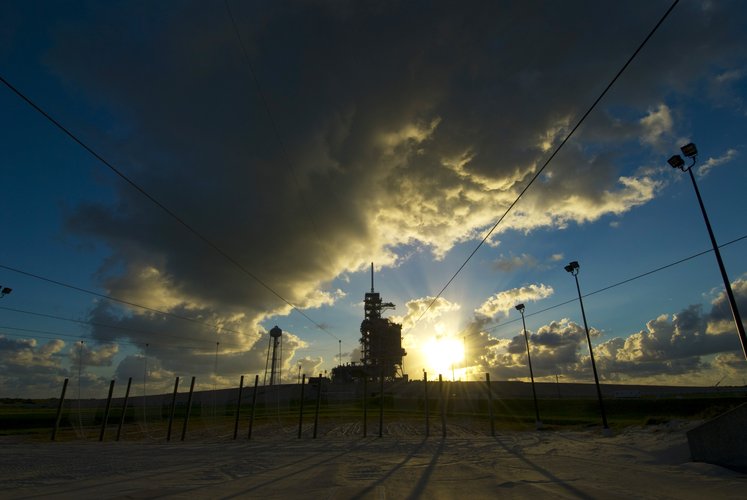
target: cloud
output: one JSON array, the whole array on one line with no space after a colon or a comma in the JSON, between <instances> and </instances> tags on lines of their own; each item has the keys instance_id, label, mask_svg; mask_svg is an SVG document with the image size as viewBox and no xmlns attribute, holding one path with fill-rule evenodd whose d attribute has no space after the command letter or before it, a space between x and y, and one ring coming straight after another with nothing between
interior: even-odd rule
<instances>
[{"instance_id":1,"label":"cloud","mask_svg":"<svg viewBox=\"0 0 747 500\"><path fill-rule=\"evenodd\" d=\"M404 332L410 329L415 325L416 321L420 320L428 322L432 322L449 312L459 310L461 306L458 303L452 302L442 297L435 298L433 297L424 297L407 301L405 305L406 311L405 316L391 316L391 321L402 324Z\"/></svg>"},{"instance_id":2,"label":"cloud","mask_svg":"<svg viewBox=\"0 0 747 500\"><path fill-rule=\"evenodd\" d=\"M527 286L512 289L498 293L490 297L479 307L475 311L476 315L488 318L493 318L500 313L507 316L510 310L520 303L530 301L537 301L551 296L554 292L552 287L542 284L532 284Z\"/></svg>"},{"instance_id":3,"label":"cloud","mask_svg":"<svg viewBox=\"0 0 747 500\"><path fill-rule=\"evenodd\" d=\"M548 269L553 267L557 267L557 263L563 260L564 257L562 253L553 254L541 261L536 257L527 253L523 253L519 255L504 256L503 254L493 262L493 268L503 272L510 272L524 268L529 269Z\"/></svg>"},{"instance_id":4,"label":"cloud","mask_svg":"<svg viewBox=\"0 0 747 500\"><path fill-rule=\"evenodd\" d=\"M3 396L10 397L33 397L37 395L42 395L46 396L61 390L63 381L69 374L62 364L64 357L63 350L66 344L60 340L52 340L40 345L36 339L16 339L0 334L0 385L3 389Z\"/></svg>"},{"instance_id":5,"label":"cloud","mask_svg":"<svg viewBox=\"0 0 747 500\"><path fill-rule=\"evenodd\" d=\"M704 312L701 305L691 305L672 315L663 314L647 322L644 329L624 337L616 337L597 344L594 349L598 373L602 381L641 384L683 384L702 385L704 379L714 381L725 380L725 384L741 384L745 376L744 361L725 293L721 292L713 301L710 311ZM535 333L528 332L535 377L553 379L555 374L561 374L566 381L588 381L592 373L584 328L566 319L540 326ZM526 343L521 332L509 339L497 339L484 332L472 336L473 356L467 363L473 373L489 372L498 379L527 378ZM747 307L747 280L740 278L731 284L740 307ZM591 326L590 337L599 339L602 332Z\"/></svg>"},{"instance_id":6,"label":"cloud","mask_svg":"<svg viewBox=\"0 0 747 500\"><path fill-rule=\"evenodd\" d=\"M256 94L247 93L251 79L236 40L219 15L205 17L198 6L188 5L174 17L145 16L144 39L123 43L120 35L88 25L63 27L79 35L59 38L47 59L62 78L98 97L97 105L107 105L138 139L113 142L111 136L98 137L133 176L211 238L225 247L291 302L315 308L321 284L342 273L361 270L372 258L383 265L397 263L399 246L413 244L441 258L457 243L478 237L514 199L550 146L559 142L577 111L571 94L560 93L588 75L561 73L570 80L559 86L556 52L573 53L547 37L544 16L529 23L533 44L521 44L523 55L483 45L483 36L455 27L474 24L494 36L502 36L467 11L461 23L451 23L454 13L437 8L417 13L418 24L408 23L416 13L403 4L376 12L311 4L305 8L264 10L261 23L240 26L250 34L246 42L273 114L270 118ZM82 206L70 217L69 228L110 244L113 262L125 264L107 280L111 289L158 306L219 308L232 315L241 307L253 319L290 310L274 296L203 247L126 186L113 206ZM657 184L652 179L610 175L615 165L578 152L545 187L524 202L500 230L564 226L572 221L593 221L607 213L622 213L653 198ZM314 33L305 39L303 59L282 53L284 31L269 27L297 23ZM365 43L381 23L393 23L386 42L371 51ZM549 101L560 104L557 109L536 101L538 86L554 81ZM105 56L81 41L100 36L109 48ZM122 19L115 7L99 7L92 16ZM366 65L349 64L349 50L370 56ZM422 36L430 26L439 26L444 44ZM243 24L256 17L244 7L235 15ZM538 57L546 67L526 68L527 57ZM499 100L492 88L500 80L507 87ZM566 179L582 174L585 190ZM182 48L168 40L190 39ZM280 139L266 123L277 122ZM325 31L314 30L312 21L326 25ZM518 113L526 118L520 122L508 118ZM153 75L147 84L137 74ZM221 124L205 130L200 123ZM201 140L184 142L199 132ZM183 103L193 103L186 115Z\"/></svg>"},{"instance_id":7,"label":"cloud","mask_svg":"<svg viewBox=\"0 0 747 500\"><path fill-rule=\"evenodd\" d=\"M697 173L699 177L703 177L707 175L712 169L723 164L728 163L735 159L738 155L738 151L735 149L728 149L724 154L716 158L710 157L698 168Z\"/></svg>"},{"instance_id":8,"label":"cloud","mask_svg":"<svg viewBox=\"0 0 747 500\"><path fill-rule=\"evenodd\" d=\"M61 366L60 362L61 358L60 354L65 346L64 342L60 340L51 340L44 344L40 345L36 339L12 339L0 334L0 361L9 372L21 369L37 368L52 369L57 369Z\"/></svg>"},{"instance_id":9,"label":"cloud","mask_svg":"<svg viewBox=\"0 0 747 500\"><path fill-rule=\"evenodd\" d=\"M744 80L745 72L743 68L731 68L715 74L711 77L708 88L708 96L717 107L727 108L733 112L743 115L745 110L744 99L738 89L741 82Z\"/></svg>"},{"instance_id":10,"label":"cloud","mask_svg":"<svg viewBox=\"0 0 747 500\"><path fill-rule=\"evenodd\" d=\"M585 354L586 339L583 327L567 319L557 320L539 328L536 333L529 335L533 369L536 377L553 377L557 374L563 374L567 380L575 379L582 380L592 372L588 361L588 350ZM491 339L485 333L482 338L490 345L472 361L477 368L471 366L470 371L489 372L498 380L528 378L528 372L526 354L526 345L522 333L509 339ZM599 336L599 331L592 328L589 334L594 337Z\"/></svg>"},{"instance_id":11,"label":"cloud","mask_svg":"<svg viewBox=\"0 0 747 500\"><path fill-rule=\"evenodd\" d=\"M530 268L536 267L538 263L537 259L529 254L524 253L519 256L504 257L503 255L494 262L494 267L499 270L504 272L508 272L525 267Z\"/></svg>"},{"instance_id":12,"label":"cloud","mask_svg":"<svg viewBox=\"0 0 747 500\"><path fill-rule=\"evenodd\" d=\"M654 147L663 147L663 143L670 144L674 138L673 135L673 118L670 108L665 104L661 103L656 109L649 110L649 114L640 120L644 133L641 138L642 142Z\"/></svg>"},{"instance_id":13,"label":"cloud","mask_svg":"<svg viewBox=\"0 0 747 500\"><path fill-rule=\"evenodd\" d=\"M102 343L117 341L147 349L167 372L210 374L216 339L220 335L220 361L234 373L261 366L263 348L260 334L264 321L293 311L278 295L301 308L328 308L348 292L329 285L336 277L363 271L372 260L380 266L395 266L413 252L443 259L457 244L480 239L514 201L606 81L628 57L641 32L661 10L657 4L632 9L622 4L549 5L529 10L524 3L487 2L476 9L438 2L426 8L410 2L391 2L383 6L356 2L244 3L233 6L253 73L222 9L199 2L184 2L179 9L161 9L150 3L99 2L57 20L37 61L69 97L64 122L134 181L241 265L230 262L119 179L103 180L113 197L77 205L66 213L65 232L106 248L110 255L96 277L103 290L120 298L221 326L223 331L132 309L93 308L91 317L128 330L95 329L94 337ZM550 170L521 199L490 240L494 245L502 232L563 228L625 213L654 199L663 184L653 176L625 171L619 151L631 143L642 144L647 155L673 130L674 104L661 101L661 88L677 97L718 66L723 74L744 55L741 27L727 4L694 19L688 38L660 34L599 111L553 162ZM536 300L552 292L548 286L521 296L499 295L479 308L488 316L504 313L518 300ZM91 363L109 363L114 353L101 352ZM289 350L304 341L289 335ZM680 5L681 16L697 6ZM20 42L10 36L8 53ZM588 27L604 26L605 37Z\"/></svg>"},{"instance_id":14,"label":"cloud","mask_svg":"<svg viewBox=\"0 0 747 500\"><path fill-rule=\"evenodd\" d=\"M710 310L704 311L701 305L691 305L672 315L662 314L647 322L644 329L625 336L598 341L604 338L602 331L591 324L589 334L594 344L594 354L599 376L603 383L702 385L704 380L731 385L743 384L745 374L743 357L725 292L720 292L712 301ZM585 330L582 326L563 317L538 327L535 331L527 330L534 374L538 380L554 381L557 374L567 382L590 382L593 378ZM474 318L461 332L465 345L465 359L458 368L464 369L468 379L481 380L487 371L493 380L529 380L525 339L520 324L515 328L516 334L508 338L496 338L489 326L495 318L476 311ZM747 278L741 277L731 284L739 307L747 309ZM514 301L504 300L502 308L496 306L500 294L496 294L482 305L491 304L490 311L513 306ZM513 289L506 296L518 295L522 289Z\"/></svg>"},{"instance_id":15,"label":"cloud","mask_svg":"<svg viewBox=\"0 0 747 500\"><path fill-rule=\"evenodd\" d=\"M136 387L142 385L145 393L150 394L167 393L173 389L176 373L172 371L164 369L158 358L141 355L129 355L122 359L117 365L115 372L115 379L121 383L131 377ZM198 390L200 390L200 386L196 384Z\"/></svg>"},{"instance_id":16,"label":"cloud","mask_svg":"<svg viewBox=\"0 0 747 500\"><path fill-rule=\"evenodd\" d=\"M734 339L725 334L707 334L707 319L699 305L693 305L672 316L662 315L648 322L645 329L626 338L624 343L609 348L609 357L621 362L629 362L641 365L652 362L656 364L668 360L713 354L725 351L732 347Z\"/></svg>"},{"instance_id":17,"label":"cloud","mask_svg":"<svg viewBox=\"0 0 747 500\"><path fill-rule=\"evenodd\" d=\"M708 317L708 324L707 333L716 334L731 331L735 326L730 304L725 291L720 291L711 303L712 307ZM747 278L743 276L731 283L732 292L734 296L739 312L747 310Z\"/></svg>"},{"instance_id":18,"label":"cloud","mask_svg":"<svg viewBox=\"0 0 747 500\"><path fill-rule=\"evenodd\" d=\"M305 374L307 378L311 377L315 377L322 373L322 369L321 366L324 360L320 357L313 357L306 357L302 358L296 362L296 375L297 373L297 367L300 362L301 368L301 375Z\"/></svg>"}]
</instances>

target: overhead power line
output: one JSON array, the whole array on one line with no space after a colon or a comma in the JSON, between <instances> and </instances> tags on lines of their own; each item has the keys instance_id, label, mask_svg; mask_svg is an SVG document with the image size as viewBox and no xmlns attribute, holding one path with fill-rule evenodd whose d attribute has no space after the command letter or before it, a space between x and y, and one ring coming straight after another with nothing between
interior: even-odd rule
<instances>
[{"instance_id":1,"label":"overhead power line","mask_svg":"<svg viewBox=\"0 0 747 500\"><path fill-rule=\"evenodd\" d=\"M339 340L337 336L331 333L271 287L265 282L240 263L220 247L167 207L94 150L90 147L23 93L0 75L0 80L8 88L44 117L61 131L134 189L159 208L179 224L237 268L310 322L318 329Z\"/></svg>"},{"instance_id":2,"label":"overhead power line","mask_svg":"<svg viewBox=\"0 0 747 500\"><path fill-rule=\"evenodd\" d=\"M181 334L174 334L137 329L119 325L115 325L93 321L68 318L62 316L32 311L9 307L0 306L0 310L40 317L73 323L128 332L148 335L156 339L165 337L169 337L181 340L193 340L197 342L205 342L213 345L214 339L199 339ZM226 342L225 345L232 346L241 347L241 344ZM104 342L104 339L95 338L94 340ZM138 345L137 342L128 342L133 345ZM149 344L152 339L148 339Z\"/></svg>"},{"instance_id":3,"label":"overhead power line","mask_svg":"<svg viewBox=\"0 0 747 500\"><path fill-rule=\"evenodd\" d=\"M708 249L650 270L582 295L582 299L611 289L659 272L699 257L713 251L712 249ZM139 333L156 334L153 332L148 332L119 326L62 317L60 316L0 306L0 310L8 311L80 324L95 326ZM1 330L11 330L36 334L34 338L41 338L49 340L57 340L61 337L64 338L94 340L101 341L88 335L82 335L68 334L44 330L32 329L7 326L0 326ZM533 312L526 314L525 317L535 316L577 301L576 297ZM521 319L517 318L482 330L487 333L520 321ZM158 338L169 337L185 340L193 340L186 336L158 332ZM719 249L747 239L747 234L719 245ZM110 342L114 344L124 344L138 347L142 344L128 340L118 339ZM196 349L194 345L188 346L168 344L159 344L171 348ZM6 331L0 335L25 339L24 335L12 334ZM213 347L213 340L192 339L199 342L204 342L206 346ZM158 346L157 341L148 340L148 345L153 346ZM237 344L221 342L225 346L232 346ZM45 335L56 335L51 337Z\"/></svg>"},{"instance_id":4,"label":"overhead power line","mask_svg":"<svg viewBox=\"0 0 747 500\"><path fill-rule=\"evenodd\" d=\"M56 332L45 330L32 329L1 325L0 330L5 330L0 336L10 337L24 339L28 339L28 335L13 333L9 333L8 330L30 333L34 333L34 339L55 340L62 340L62 338L72 339L78 341L94 341L99 342L99 339L94 338L89 335L79 335ZM199 348L194 346L176 345L168 344L168 345L150 342L148 342L148 347L166 347L170 348L195 350ZM106 343L110 345L120 345L124 344L142 348L143 344L130 341L120 339ZM216 344L210 340L209 345L211 347Z\"/></svg>"},{"instance_id":5,"label":"overhead power line","mask_svg":"<svg viewBox=\"0 0 747 500\"><path fill-rule=\"evenodd\" d=\"M280 128L274 115L268 99L263 89L243 40L237 23L234 16L228 0L223 0L235 34L246 63L251 73L253 82L268 117L282 156L285 161L285 165L293 182L298 190L298 195L302 202L308 209L304 212L314 233L320 248L324 254L331 268L333 267L332 260L322 242L319 229L312 211L302 189L296 173L296 169L280 132Z\"/></svg>"},{"instance_id":6,"label":"overhead power line","mask_svg":"<svg viewBox=\"0 0 747 500\"><path fill-rule=\"evenodd\" d=\"M39 280L87 294L115 302L153 312L161 315L170 317L203 325L218 332L228 332L238 334L243 334L243 332L224 327L220 325L208 323L197 319L161 310L146 306L140 304L90 290L48 278L32 273L8 266L0 264L0 268Z\"/></svg>"},{"instance_id":7,"label":"overhead power line","mask_svg":"<svg viewBox=\"0 0 747 500\"><path fill-rule=\"evenodd\" d=\"M649 33L612 79L602 92L577 122L566 136L518 195L487 233L475 248L443 287L423 311L410 328L410 331L416 325L433 305L440 297L476 253L483 245L536 180L560 151L608 92L669 15L679 2L679 0L675 0Z\"/></svg>"},{"instance_id":8,"label":"overhead power line","mask_svg":"<svg viewBox=\"0 0 747 500\"><path fill-rule=\"evenodd\" d=\"M675 266L696 258L709 253L713 252L713 249L708 249L681 259L634 276L582 295L582 299L628 283L650 275ZM525 315L525 317L529 317L543 313L563 306L578 301L578 298L574 298ZM484 329L483 331L492 331L512 323L518 322L522 319L519 318L504 322L489 328ZM741 241L747 238L747 234L740 237L719 245L719 249Z\"/></svg>"}]
</instances>

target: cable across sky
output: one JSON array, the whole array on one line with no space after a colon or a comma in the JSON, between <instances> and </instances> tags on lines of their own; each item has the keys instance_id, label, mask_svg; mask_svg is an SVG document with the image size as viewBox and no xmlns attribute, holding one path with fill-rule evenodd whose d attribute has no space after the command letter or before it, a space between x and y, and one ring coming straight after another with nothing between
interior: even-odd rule
<instances>
[{"instance_id":1,"label":"cable across sky","mask_svg":"<svg viewBox=\"0 0 747 500\"><path fill-rule=\"evenodd\" d=\"M529 181L473 250L423 311L413 324L410 329L414 328L433 305L442 295L449 286L488 239L552 161L613 86L660 27L679 2L679 0L675 0L628 59L619 70L601 93L571 129Z\"/></svg>"}]
</instances>

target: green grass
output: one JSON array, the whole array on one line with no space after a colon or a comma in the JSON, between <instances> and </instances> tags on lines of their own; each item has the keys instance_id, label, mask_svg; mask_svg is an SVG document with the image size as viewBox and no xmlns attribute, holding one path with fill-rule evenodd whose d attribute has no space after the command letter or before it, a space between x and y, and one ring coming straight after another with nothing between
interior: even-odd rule
<instances>
[{"instance_id":1,"label":"green grass","mask_svg":"<svg viewBox=\"0 0 747 500\"><path fill-rule=\"evenodd\" d=\"M712 418L747 401L746 397L678 397L672 398L607 399L604 402L609 424L614 428L665 423L672 420L696 420ZM22 403L0 404L0 435L27 434L49 435L54 425L57 410L46 401L38 406L28 401ZM545 399L539 401L540 418L547 429L598 426L601 420L597 399ZM529 399L495 399L493 403L493 421L497 430L526 430L534 428L535 415L533 401ZM486 400L451 400L445 409L446 423L471 426L477 429L489 429L488 405ZM88 433L97 436L104 417L104 407L78 409L73 403L63 409L59 428L72 436L81 434L81 429L89 429ZM130 434L160 432L166 428L170 412L170 406L148 408L144 416L142 407L129 407L125 416L125 426ZM235 406L222 406L217 408L193 407L190 413L189 430L216 429L221 432L232 432L235 416ZM386 422L401 421L418 426L425 421L423 400L384 400L384 417ZM319 410L319 424L330 426L336 423L359 422L363 420L363 407L359 401L334 404L321 403ZM270 405L255 408L255 424L259 426L271 422L292 426L297 424L300 408L297 401L278 406ZM186 414L185 406L176 406L172 433L179 437ZM121 418L121 409L112 406L107 424L107 433L116 432ZM429 417L431 426L440 426L441 410L436 399L429 401ZM314 423L316 402L306 401L303 410L305 424ZM240 417L241 434L245 432L251 413L250 405L242 405ZM379 402L371 399L368 406L368 420L374 423L379 417Z\"/></svg>"}]
</instances>

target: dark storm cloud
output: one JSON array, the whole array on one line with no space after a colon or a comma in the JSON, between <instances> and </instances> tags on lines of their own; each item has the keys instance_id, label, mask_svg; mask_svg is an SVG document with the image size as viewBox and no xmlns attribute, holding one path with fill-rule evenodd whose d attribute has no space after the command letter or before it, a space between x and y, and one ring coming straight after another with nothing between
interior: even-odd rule
<instances>
[{"instance_id":1,"label":"dark storm cloud","mask_svg":"<svg viewBox=\"0 0 747 500\"><path fill-rule=\"evenodd\" d=\"M466 3L373 2L231 3L254 73L250 71L223 5L215 2L152 3L108 2L89 4L84 12L57 22L54 41L44 59L82 112L64 119L140 185L284 297L303 308L333 303L335 295L324 287L343 272L359 270L373 260L385 266L398 262L397 248L409 243L443 257L455 243L479 236L509 204L662 13L668 3L636 4L590 2L533 4L500 2ZM687 37L673 36L674 26L659 35L610 97L610 105L626 106L635 119L622 119L605 110L564 152L501 228L528 230L596 220L607 213L621 214L654 198L660 185L654 177L621 171L616 162L624 145L634 141L655 149L645 117L660 108L661 87L684 93L709 65L744 55L738 15L721 2L692 17L701 4L683 3L670 23L692 18ZM244 334L228 333L220 363L237 373L257 363L258 322L289 307L121 182L111 202L78 206L68 217L68 230L108 245L112 254L100 273L101 284L114 296L226 325ZM152 342L154 354L168 371L208 365L215 332L134 310L112 313L97 309L92 314L135 330L166 332L200 340L198 350L157 349L155 345L181 345L166 335ZM125 338L141 346L150 335L126 333ZM95 337L105 342L113 335L97 329ZM612 152L593 152L600 143Z\"/></svg>"},{"instance_id":2,"label":"dark storm cloud","mask_svg":"<svg viewBox=\"0 0 747 500\"><path fill-rule=\"evenodd\" d=\"M101 303L91 311L90 320L94 326L91 337L104 344L121 340L138 348L143 354L158 360L158 370L152 365L153 371L163 371L174 374L199 376L202 381L206 377L226 377L230 379L236 375L247 373L260 373L264 371L267 357L269 336L267 332L252 330L252 325L241 315L231 319L220 317L212 310L175 308L171 311L178 315L202 318L202 322L188 321L175 317L166 317L155 313L125 314L105 303ZM307 344L289 332L283 332L282 341L285 355L283 369L287 369L290 361L297 349ZM117 329L108 328L103 325L116 325ZM220 328L211 328L205 325L218 325Z\"/></svg>"}]
</instances>

